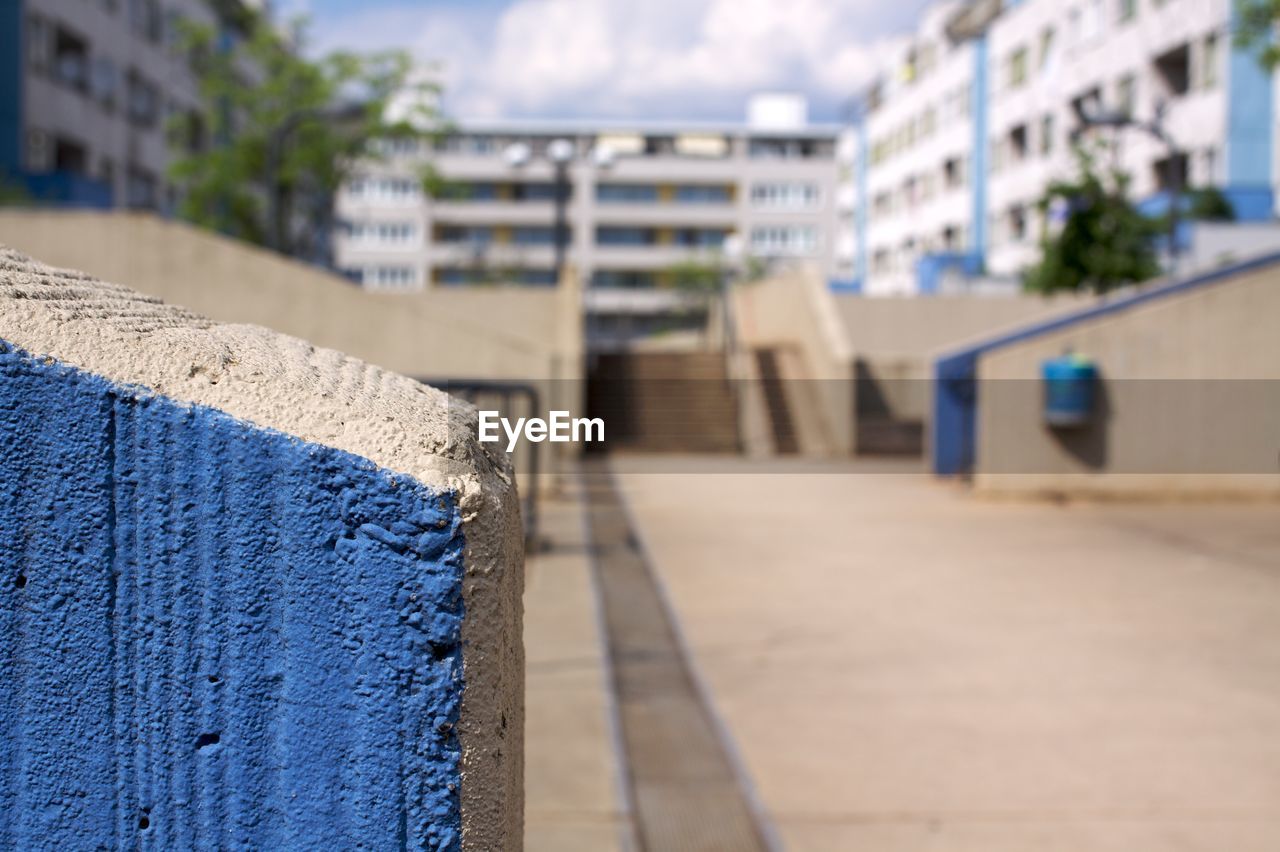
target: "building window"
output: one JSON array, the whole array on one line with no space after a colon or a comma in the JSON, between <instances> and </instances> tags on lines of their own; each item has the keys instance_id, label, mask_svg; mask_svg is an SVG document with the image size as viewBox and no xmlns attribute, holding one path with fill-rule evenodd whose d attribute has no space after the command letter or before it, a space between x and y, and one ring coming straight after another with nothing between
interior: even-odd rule
<instances>
[{"instance_id":1,"label":"building window","mask_svg":"<svg viewBox=\"0 0 1280 852\"><path fill-rule=\"evenodd\" d=\"M596 188L596 200L602 203L653 203L658 201L658 188L654 185L622 184L599 184Z\"/></svg>"},{"instance_id":2,"label":"building window","mask_svg":"<svg viewBox=\"0 0 1280 852\"><path fill-rule=\"evenodd\" d=\"M599 270L592 275L591 287L606 288L635 289L645 289L654 287L657 282L655 273L648 271L616 270Z\"/></svg>"},{"instance_id":3,"label":"building window","mask_svg":"<svg viewBox=\"0 0 1280 852\"><path fill-rule=\"evenodd\" d=\"M528 246L546 246L553 245L555 241L555 229L547 226L523 226L512 229L512 242L517 245ZM566 227L565 243L571 242L572 238Z\"/></svg>"},{"instance_id":4,"label":"building window","mask_svg":"<svg viewBox=\"0 0 1280 852\"><path fill-rule=\"evenodd\" d=\"M1027 82L1027 51L1025 47L1019 47L1011 53L1008 60L1007 77L1008 88L1015 89L1022 87Z\"/></svg>"},{"instance_id":5,"label":"building window","mask_svg":"<svg viewBox=\"0 0 1280 852\"><path fill-rule=\"evenodd\" d=\"M748 147L748 156L752 158L765 159L807 159L815 156L822 152L822 147L816 144L813 140L803 139L765 139L757 138L749 140Z\"/></svg>"},{"instance_id":6,"label":"building window","mask_svg":"<svg viewBox=\"0 0 1280 852\"><path fill-rule=\"evenodd\" d=\"M944 183L947 189L954 189L962 187L965 182L965 174L964 161L958 157L954 157L946 160L943 165Z\"/></svg>"},{"instance_id":7,"label":"building window","mask_svg":"<svg viewBox=\"0 0 1280 852\"><path fill-rule=\"evenodd\" d=\"M408 202L416 200L420 194L420 186L413 180L401 178L356 177L349 181L346 188L347 194L354 199L377 201Z\"/></svg>"},{"instance_id":8,"label":"building window","mask_svg":"<svg viewBox=\"0 0 1280 852\"><path fill-rule=\"evenodd\" d=\"M1047 157L1053 153L1055 142L1055 123L1053 114L1049 113L1042 116L1040 124L1040 154Z\"/></svg>"},{"instance_id":9,"label":"building window","mask_svg":"<svg viewBox=\"0 0 1280 852\"><path fill-rule=\"evenodd\" d=\"M1079 21L1079 35L1081 43L1089 43L1101 37L1103 25L1103 0L1086 0L1082 16Z\"/></svg>"},{"instance_id":10,"label":"building window","mask_svg":"<svg viewBox=\"0 0 1280 852\"><path fill-rule=\"evenodd\" d=\"M136 165L129 168L126 183L126 202L129 207L140 209L156 209L158 205L158 183L154 174Z\"/></svg>"},{"instance_id":11,"label":"building window","mask_svg":"<svg viewBox=\"0 0 1280 852\"><path fill-rule=\"evenodd\" d=\"M436 242L455 244L467 244L483 246L493 242L494 236L492 227L446 225L436 228Z\"/></svg>"},{"instance_id":12,"label":"building window","mask_svg":"<svg viewBox=\"0 0 1280 852\"><path fill-rule=\"evenodd\" d=\"M60 27L55 30L54 37L53 73L56 79L63 84L83 93L87 93L89 85L89 56L88 43L81 37Z\"/></svg>"},{"instance_id":13,"label":"building window","mask_svg":"<svg viewBox=\"0 0 1280 852\"><path fill-rule=\"evenodd\" d=\"M516 183L511 186L511 196L513 201L555 201L556 191L555 184L547 182L539 183ZM566 201L571 195L571 188L566 186Z\"/></svg>"},{"instance_id":14,"label":"building window","mask_svg":"<svg viewBox=\"0 0 1280 852\"><path fill-rule=\"evenodd\" d=\"M353 241L378 244L404 246L414 242L417 230L413 224L408 222L377 222L361 221L350 224L348 234Z\"/></svg>"},{"instance_id":15,"label":"building window","mask_svg":"<svg viewBox=\"0 0 1280 852\"><path fill-rule=\"evenodd\" d=\"M1017 242L1023 242L1028 236L1028 218L1025 206L1021 205L1015 205L1009 209L1008 218L1008 229L1010 240Z\"/></svg>"},{"instance_id":16,"label":"building window","mask_svg":"<svg viewBox=\"0 0 1280 852\"><path fill-rule=\"evenodd\" d=\"M1204 40L1201 61L1201 84L1203 88L1208 89L1214 88L1218 83L1219 41L1217 34L1211 34Z\"/></svg>"},{"instance_id":17,"label":"building window","mask_svg":"<svg viewBox=\"0 0 1280 852\"><path fill-rule=\"evenodd\" d=\"M88 158L85 146L78 141L59 136L54 139L54 161L53 166L55 171L83 175L88 175Z\"/></svg>"},{"instance_id":18,"label":"building window","mask_svg":"<svg viewBox=\"0 0 1280 852\"><path fill-rule=\"evenodd\" d=\"M414 267L399 265L378 265L364 268L361 280L364 286L391 289L407 289L413 287L417 284L417 276Z\"/></svg>"},{"instance_id":19,"label":"building window","mask_svg":"<svg viewBox=\"0 0 1280 852\"><path fill-rule=\"evenodd\" d=\"M552 286L558 283L556 277L555 269L519 269L514 275L514 282L522 285L545 286Z\"/></svg>"},{"instance_id":20,"label":"building window","mask_svg":"<svg viewBox=\"0 0 1280 852\"><path fill-rule=\"evenodd\" d=\"M714 249L722 247L727 234L725 231L709 229L678 229L673 234L674 242L683 247L701 249Z\"/></svg>"},{"instance_id":21,"label":"building window","mask_svg":"<svg viewBox=\"0 0 1280 852\"><path fill-rule=\"evenodd\" d=\"M656 232L649 228L625 227L599 227L596 231L596 244L603 246L642 246L651 245L656 242Z\"/></svg>"},{"instance_id":22,"label":"building window","mask_svg":"<svg viewBox=\"0 0 1280 852\"><path fill-rule=\"evenodd\" d=\"M1118 80L1116 88L1116 109L1125 116L1132 117L1136 108L1136 77L1132 74L1127 74Z\"/></svg>"},{"instance_id":23,"label":"building window","mask_svg":"<svg viewBox=\"0 0 1280 852\"><path fill-rule=\"evenodd\" d=\"M1118 22L1123 23L1131 21L1136 17L1137 9L1137 0L1117 0L1117 18Z\"/></svg>"},{"instance_id":24,"label":"building window","mask_svg":"<svg viewBox=\"0 0 1280 852\"><path fill-rule=\"evenodd\" d=\"M1188 93L1190 86L1190 52L1188 46L1184 44L1165 53L1155 59L1154 65L1157 78L1167 96L1178 96Z\"/></svg>"},{"instance_id":25,"label":"building window","mask_svg":"<svg viewBox=\"0 0 1280 852\"><path fill-rule=\"evenodd\" d=\"M50 28L43 18L32 14L28 19L26 35L27 62L34 71L42 73L48 71L50 60Z\"/></svg>"},{"instance_id":26,"label":"building window","mask_svg":"<svg viewBox=\"0 0 1280 852\"><path fill-rule=\"evenodd\" d=\"M1008 136L1008 146L1009 156L1012 163L1020 163L1027 158L1029 147L1027 126L1022 123L1010 129Z\"/></svg>"},{"instance_id":27,"label":"building window","mask_svg":"<svg viewBox=\"0 0 1280 852\"><path fill-rule=\"evenodd\" d=\"M764 256L796 256L813 254L818 249L818 236L816 227L804 225L766 225L753 227L750 236L750 244L752 252Z\"/></svg>"},{"instance_id":28,"label":"building window","mask_svg":"<svg viewBox=\"0 0 1280 852\"><path fill-rule=\"evenodd\" d=\"M732 199L730 187L714 185L680 185L675 188L674 197L678 203L717 204L729 203Z\"/></svg>"},{"instance_id":29,"label":"building window","mask_svg":"<svg viewBox=\"0 0 1280 852\"><path fill-rule=\"evenodd\" d=\"M158 89L134 70L129 71L126 84L127 94L127 113L131 121L138 126L147 128L154 127L158 119L160 104Z\"/></svg>"},{"instance_id":30,"label":"building window","mask_svg":"<svg viewBox=\"0 0 1280 852\"><path fill-rule=\"evenodd\" d=\"M1216 148L1210 147L1204 150L1202 156L1202 177L1199 182L1205 184L1215 184L1218 182L1217 169L1217 163L1218 157Z\"/></svg>"},{"instance_id":31,"label":"building window","mask_svg":"<svg viewBox=\"0 0 1280 852\"><path fill-rule=\"evenodd\" d=\"M163 20L159 0L130 0L129 7L130 26L136 34L154 44L160 44L163 38Z\"/></svg>"},{"instance_id":32,"label":"building window","mask_svg":"<svg viewBox=\"0 0 1280 852\"><path fill-rule=\"evenodd\" d=\"M119 75L118 68L112 60L106 57L98 57L92 62L91 81L91 90L94 98L108 111L114 110L117 101L119 88Z\"/></svg>"},{"instance_id":33,"label":"building window","mask_svg":"<svg viewBox=\"0 0 1280 852\"><path fill-rule=\"evenodd\" d=\"M1053 64L1055 45L1055 30L1051 27L1045 27L1041 32L1039 42L1039 50L1038 67L1041 73L1045 73L1049 71Z\"/></svg>"},{"instance_id":34,"label":"building window","mask_svg":"<svg viewBox=\"0 0 1280 852\"><path fill-rule=\"evenodd\" d=\"M755 183L751 189L751 201L753 206L766 209L812 209L818 206L820 201L820 190L817 184L797 182Z\"/></svg>"}]
</instances>

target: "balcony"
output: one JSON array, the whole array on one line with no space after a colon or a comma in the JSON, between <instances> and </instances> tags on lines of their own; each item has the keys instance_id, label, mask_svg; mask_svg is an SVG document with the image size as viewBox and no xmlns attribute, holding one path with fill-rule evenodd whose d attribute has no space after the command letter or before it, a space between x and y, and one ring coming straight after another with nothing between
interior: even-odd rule
<instances>
[{"instance_id":1,"label":"balcony","mask_svg":"<svg viewBox=\"0 0 1280 852\"><path fill-rule=\"evenodd\" d=\"M436 267L531 268L551 268L554 264L554 246L541 244L527 245L511 243L437 242L432 244L430 251L431 264ZM567 247L572 254L572 244Z\"/></svg>"},{"instance_id":2,"label":"balcony","mask_svg":"<svg viewBox=\"0 0 1280 852\"><path fill-rule=\"evenodd\" d=\"M549 201L436 201L429 203L429 214L433 221L444 224L473 225L548 225L554 221L554 204Z\"/></svg>"},{"instance_id":3,"label":"balcony","mask_svg":"<svg viewBox=\"0 0 1280 852\"><path fill-rule=\"evenodd\" d=\"M690 260L711 262L715 256L714 250L688 247L676 244L653 244L649 245L597 245L593 250L594 267L600 269L661 270Z\"/></svg>"},{"instance_id":4,"label":"balcony","mask_svg":"<svg viewBox=\"0 0 1280 852\"><path fill-rule=\"evenodd\" d=\"M608 225L651 226L717 226L731 231L736 224L738 213L735 203L696 203L650 202L624 203L597 202L594 209L596 223Z\"/></svg>"}]
</instances>

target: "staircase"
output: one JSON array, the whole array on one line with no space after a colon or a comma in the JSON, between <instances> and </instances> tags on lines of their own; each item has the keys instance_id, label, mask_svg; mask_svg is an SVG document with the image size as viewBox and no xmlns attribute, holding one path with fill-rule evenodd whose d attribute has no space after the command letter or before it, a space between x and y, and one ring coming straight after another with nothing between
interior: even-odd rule
<instances>
[{"instance_id":1,"label":"staircase","mask_svg":"<svg viewBox=\"0 0 1280 852\"><path fill-rule=\"evenodd\" d=\"M604 418L607 449L676 453L736 453L740 451L737 406L722 354L711 352L604 353L595 357L588 376L587 405L588 416Z\"/></svg>"},{"instance_id":2,"label":"staircase","mask_svg":"<svg viewBox=\"0 0 1280 852\"><path fill-rule=\"evenodd\" d=\"M799 453L799 442L788 406L777 355L773 349L761 349L756 351L757 368L774 444L774 451L781 456Z\"/></svg>"}]
</instances>

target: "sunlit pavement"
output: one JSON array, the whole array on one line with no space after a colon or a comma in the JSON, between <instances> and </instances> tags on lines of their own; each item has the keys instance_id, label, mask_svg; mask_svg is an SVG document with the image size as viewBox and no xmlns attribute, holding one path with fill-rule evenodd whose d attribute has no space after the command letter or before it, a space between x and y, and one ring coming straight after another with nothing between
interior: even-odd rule
<instances>
[{"instance_id":1,"label":"sunlit pavement","mask_svg":"<svg viewBox=\"0 0 1280 852\"><path fill-rule=\"evenodd\" d=\"M540 502L540 531L555 547L528 560L525 601L526 687L526 849L530 852L607 852L622 848L630 830L618 778L619 769L611 733L607 678L582 512L577 495L571 488L565 499Z\"/></svg>"},{"instance_id":2,"label":"sunlit pavement","mask_svg":"<svg viewBox=\"0 0 1280 852\"><path fill-rule=\"evenodd\" d=\"M1273 505L1062 505L984 502L922 475L872 475L873 465L844 464L836 474L780 474L766 462L688 461L688 474L643 474L665 461L628 458L614 461L625 496L717 711L726 724L773 825L788 850L1280 850L1280 508ZM538 642L531 642L531 719L551 676L537 669ZM531 639L540 617L536 573L530 595ZM530 762L538 762L538 739L531 725ZM601 733L588 725L601 762ZM530 805L541 795L530 775Z\"/></svg>"}]
</instances>

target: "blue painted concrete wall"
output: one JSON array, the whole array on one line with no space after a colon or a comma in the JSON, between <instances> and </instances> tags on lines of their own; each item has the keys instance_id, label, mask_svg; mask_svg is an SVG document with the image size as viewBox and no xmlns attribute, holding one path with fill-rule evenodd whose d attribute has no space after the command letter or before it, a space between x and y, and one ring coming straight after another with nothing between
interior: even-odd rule
<instances>
[{"instance_id":1,"label":"blue painted concrete wall","mask_svg":"<svg viewBox=\"0 0 1280 852\"><path fill-rule=\"evenodd\" d=\"M930 443L930 467L935 474L952 475L972 473L976 460L977 430L977 408L981 403L981 390L977 378L979 359L986 353L1084 322L1127 310L1133 307L1193 290L1226 282L1239 275L1280 264L1280 254L1271 254L1184 279L1156 288L1138 291L1045 320L1036 320L1021 328L999 334L991 338L939 356L934 362Z\"/></svg>"},{"instance_id":2,"label":"blue painted concrete wall","mask_svg":"<svg viewBox=\"0 0 1280 852\"><path fill-rule=\"evenodd\" d=\"M0 633L0 849L459 849L460 845L458 716L461 696L462 532L453 494L437 494L351 455L249 425L209 408L186 406L25 354L0 342Z\"/></svg>"}]
</instances>

